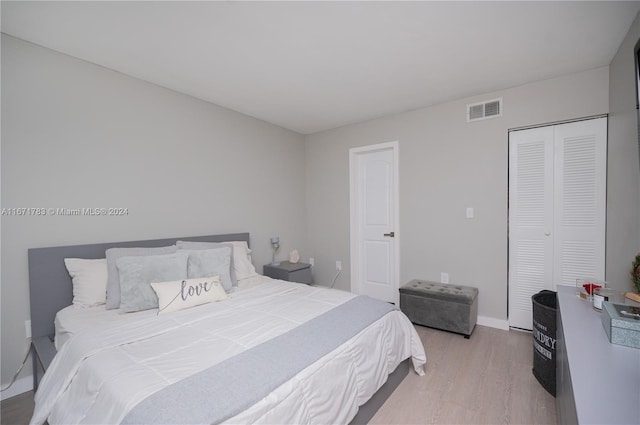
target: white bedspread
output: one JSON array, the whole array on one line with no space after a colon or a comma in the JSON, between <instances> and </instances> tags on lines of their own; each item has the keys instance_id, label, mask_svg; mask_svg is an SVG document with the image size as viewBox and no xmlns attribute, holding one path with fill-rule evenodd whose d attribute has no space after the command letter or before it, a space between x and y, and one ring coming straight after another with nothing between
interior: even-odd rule
<instances>
[{"instance_id":1,"label":"white bedspread","mask_svg":"<svg viewBox=\"0 0 640 425\"><path fill-rule=\"evenodd\" d=\"M55 346L57 351L60 351L65 342L69 340L72 336L84 330L108 323L113 323L130 320L135 317L157 316L157 310L148 310L132 313L122 313L117 309L106 310L104 305L88 307L84 307L75 305L71 305L57 312L55 319ZM261 284L272 280L271 278L261 275L244 279L238 281L238 286L233 289L237 292L251 288Z\"/></svg>"},{"instance_id":2,"label":"white bedspread","mask_svg":"<svg viewBox=\"0 0 640 425\"><path fill-rule=\"evenodd\" d=\"M119 423L129 410L146 397L162 388L281 334L309 320L354 297L352 293L273 280L233 294L230 300L201 306L165 315L140 315L112 321L79 331L64 344L42 380L35 398L36 404L31 424L42 424L47 418L50 424L96 423ZM355 415L358 407L370 398L402 360L411 356L417 373L421 374L426 358L421 341L410 322L400 311L388 314L368 327L348 342L310 366L252 407L227 421L231 423L346 423Z\"/></svg>"}]
</instances>

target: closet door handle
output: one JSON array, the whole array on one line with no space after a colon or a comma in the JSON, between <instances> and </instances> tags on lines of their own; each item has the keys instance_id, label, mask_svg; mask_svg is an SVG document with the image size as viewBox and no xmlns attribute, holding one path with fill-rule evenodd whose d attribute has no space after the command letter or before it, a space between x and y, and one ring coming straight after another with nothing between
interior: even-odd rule
<instances>
[{"instance_id":1,"label":"closet door handle","mask_svg":"<svg viewBox=\"0 0 640 425\"><path fill-rule=\"evenodd\" d=\"M544 234L546 236L550 236L551 233L549 231L545 231Z\"/></svg>"},{"instance_id":2,"label":"closet door handle","mask_svg":"<svg viewBox=\"0 0 640 425\"><path fill-rule=\"evenodd\" d=\"M394 237L395 235L395 234L393 231L389 233L386 233L382 236L389 237Z\"/></svg>"}]
</instances>

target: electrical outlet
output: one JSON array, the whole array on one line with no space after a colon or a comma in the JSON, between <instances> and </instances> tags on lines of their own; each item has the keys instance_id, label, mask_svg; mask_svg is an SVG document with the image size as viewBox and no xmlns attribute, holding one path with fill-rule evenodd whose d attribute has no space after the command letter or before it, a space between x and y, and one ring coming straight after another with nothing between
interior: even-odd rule
<instances>
[{"instance_id":1,"label":"electrical outlet","mask_svg":"<svg viewBox=\"0 0 640 425\"><path fill-rule=\"evenodd\" d=\"M441 283L446 284L450 283L449 282L449 274L445 272L441 272Z\"/></svg>"},{"instance_id":2,"label":"electrical outlet","mask_svg":"<svg viewBox=\"0 0 640 425\"><path fill-rule=\"evenodd\" d=\"M466 218L470 219L473 218L474 218L474 208L472 207L467 207L466 210Z\"/></svg>"},{"instance_id":3,"label":"electrical outlet","mask_svg":"<svg viewBox=\"0 0 640 425\"><path fill-rule=\"evenodd\" d=\"M25 323L25 329L26 339L32 338L31 337L31 320L26 320Z\"/></svg>"},{"instance_id":4,"label":"electrical outlet","mask_svg":"<svg viewBox=\"0 0 640 425\"><path fill-rule=\"evenodd\" d=\"M315 264L314 258L312 257L310 258L309 259L309 264L313 267Z\"/></svg>"},{"instance_id":5,"label":"electrical outlet","mask_svg":"<svg viewBox=\"0 0 640 425\"><path fill-rule=\"evenodd\" d=\"M337 271L341 271L342 269L342 262L339 260L337 260L336 263L336 269Z\"/></svg>"}]
</instances>

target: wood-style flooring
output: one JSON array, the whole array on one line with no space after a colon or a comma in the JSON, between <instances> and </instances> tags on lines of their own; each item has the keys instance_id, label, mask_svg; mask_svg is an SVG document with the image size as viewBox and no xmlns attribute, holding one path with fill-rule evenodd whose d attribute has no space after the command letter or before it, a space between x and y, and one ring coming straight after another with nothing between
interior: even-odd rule
<instances>
[{"instance_id":1,"label":"wood-style flooring","mask_svg":"<svg viewBox=\"0 0 640 425\"><path fill-rule=\"evenodd\" d=\"M372 419L370 423L382 425L399 424L556 424L555 400L536 380L532 373L532 338L530 333L514 331L504 331L477 325L471 338L467 340L460 335L416 326L427 353L426 375L421 377L411 372ZM1 402L1 420L2 425L27 425L33 410L33 392L28 392Z\"/></svg>"},{"instance_id":2,"label":"wood-style flooring","mask_svg":"<svg viewBox=\"0 0 640 425\"><path fill-rule=\"evenodd\" d=\"M420 377L411 371L405 379L372 419L369 424L556 424L556 399L545 391L532 374L533 353L532 348L532 334L525 332L500 330L481 326L476 327L470 339L465 339L461 336L416 325L427 354L427 365L425 376Z\"/></svg>"},{"instance_id":3,"label":"wood-style flooring","mask_svg":"<svg viewBox=\"0 0 640 425\"><path fill-rule=\"evenodd\" d=\"M30 391L2 401L1 404L0 423L3 425L24 425L29 424L34 408L33 391Z\"/></svg>"}]
</instances>

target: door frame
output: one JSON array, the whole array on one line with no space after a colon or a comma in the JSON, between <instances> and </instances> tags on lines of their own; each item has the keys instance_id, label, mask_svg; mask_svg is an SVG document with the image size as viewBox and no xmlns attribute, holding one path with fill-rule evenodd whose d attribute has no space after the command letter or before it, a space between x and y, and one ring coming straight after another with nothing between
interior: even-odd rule
<instances>
[{"instance_id":1,"label":"door frame","mask_svg":"<svg viewBox=\"0 0 640 425\"><path fill-rule=\"evenodd\" d=\"M395 264L392 279L395 290L395 305L399 307L400 257L400 251L399 200L399 141L388 142L349 149L350 198L350 250L351 292L362 294L362 277L360 272L361 246L361 239L360 228L361 218L357 212L359 191L358 170L358 159L360 155L387 150L391 150L393 156L394 178L393 193L394 237L393 244Z\"/></svg>"}]
</instances>

